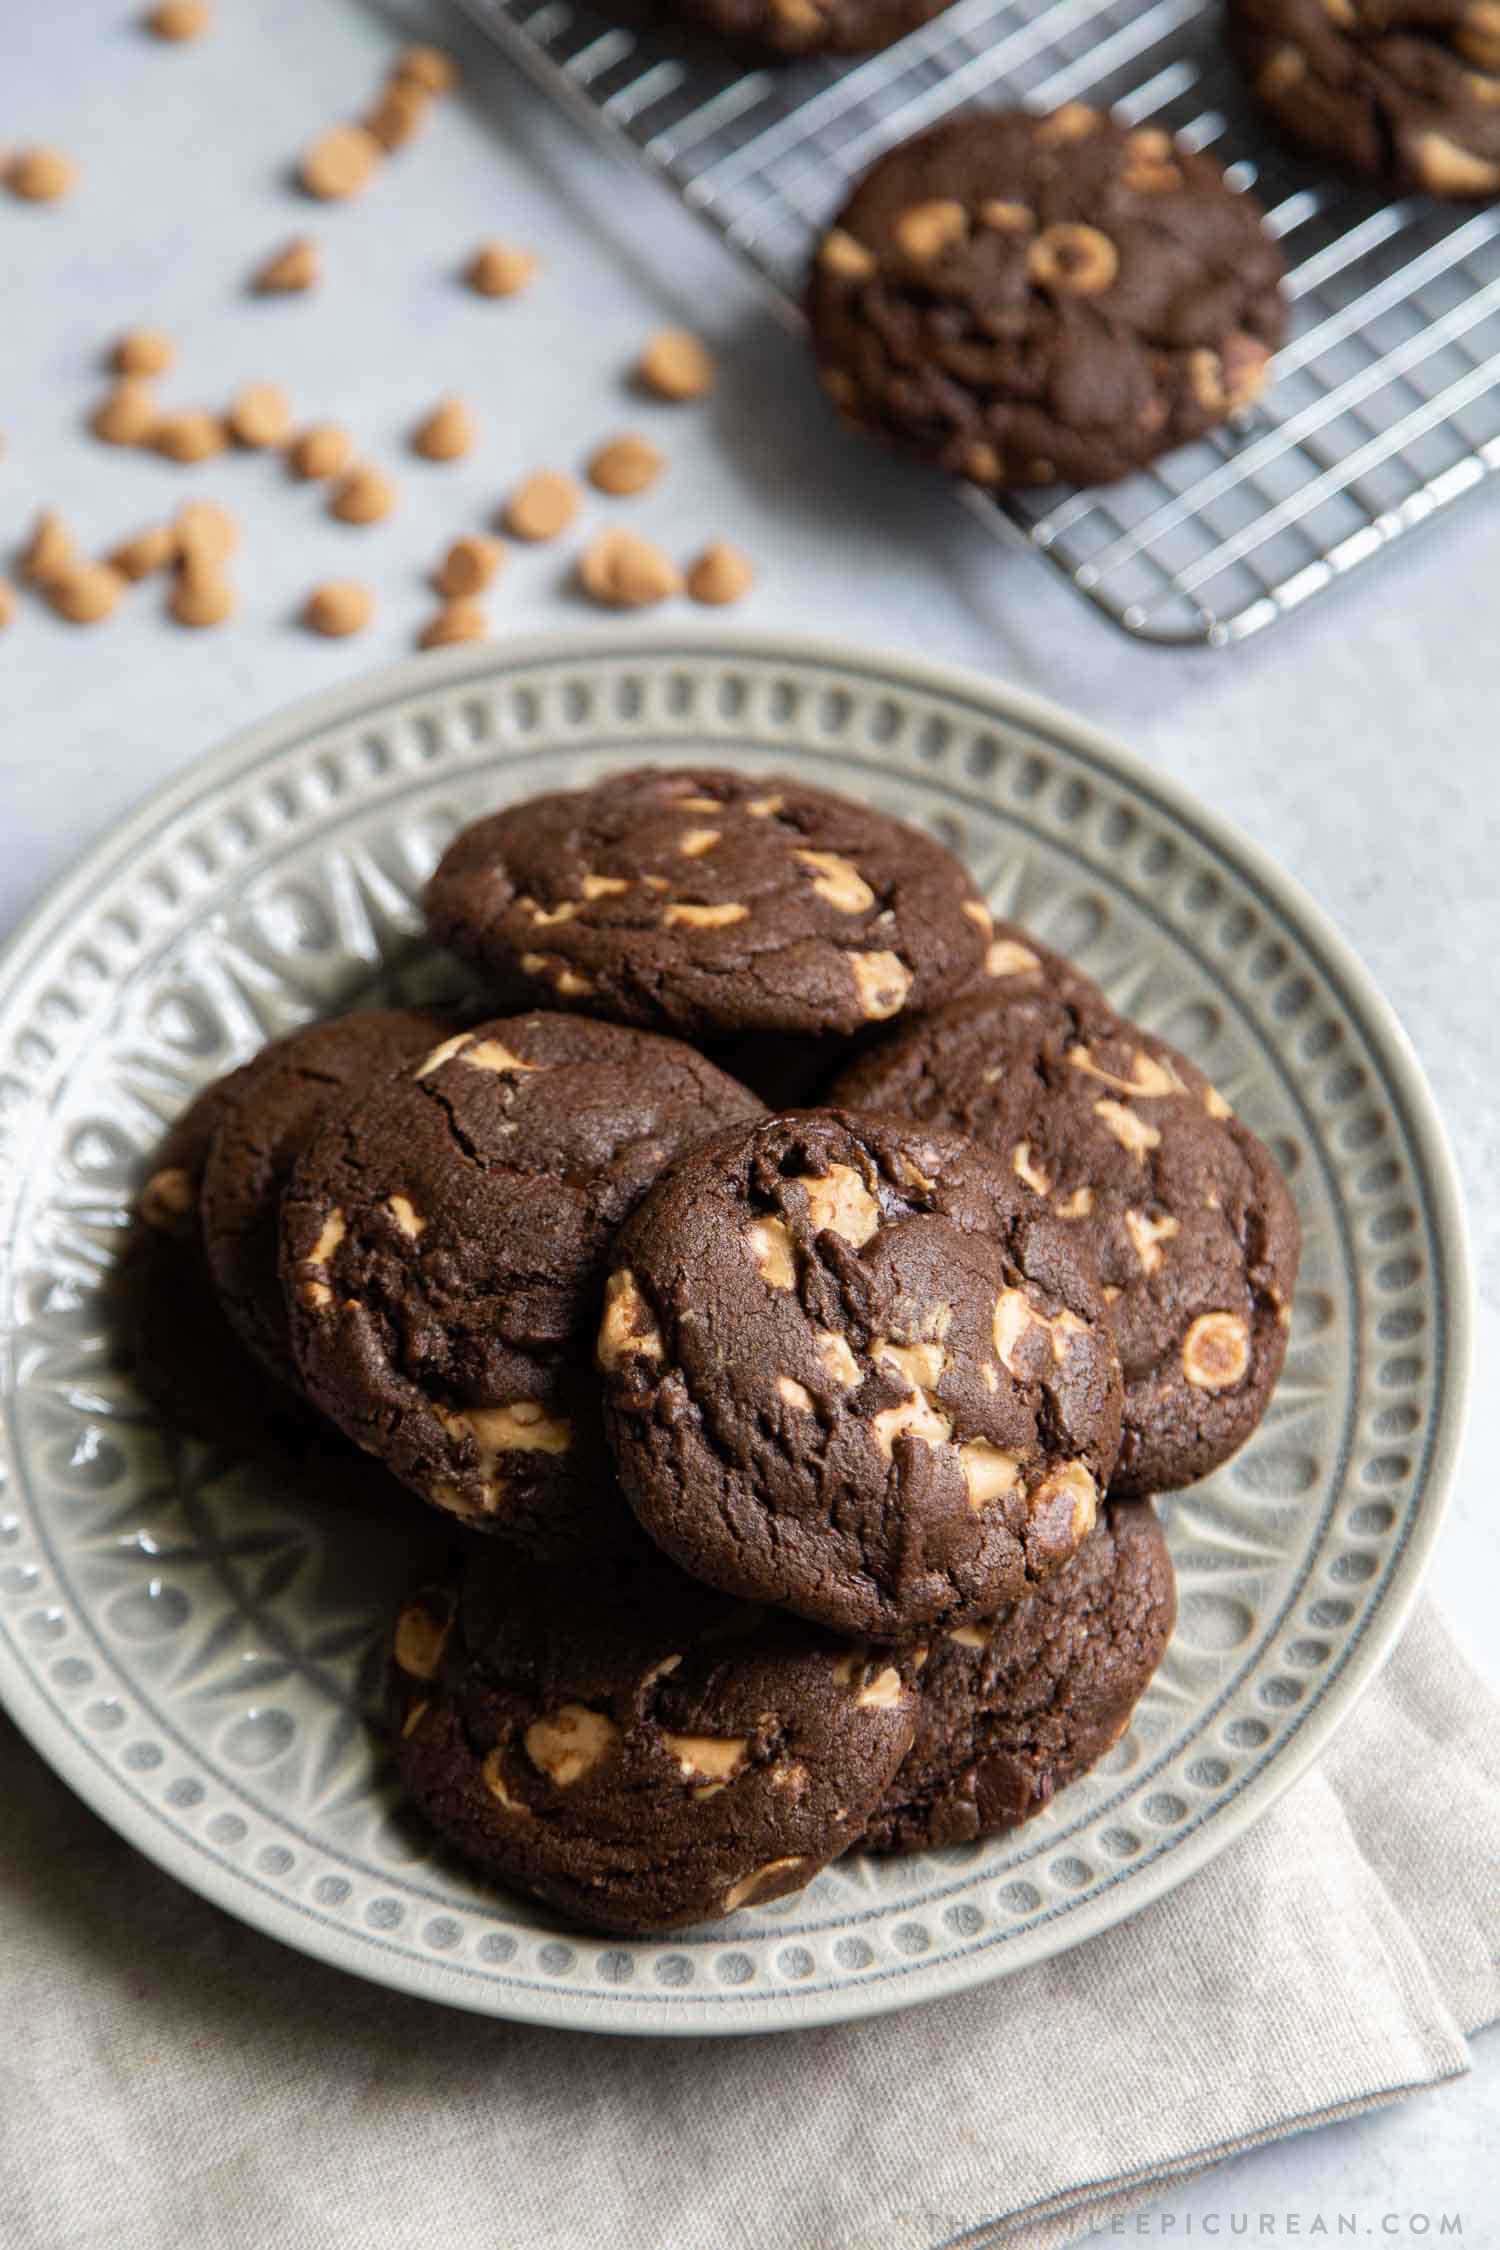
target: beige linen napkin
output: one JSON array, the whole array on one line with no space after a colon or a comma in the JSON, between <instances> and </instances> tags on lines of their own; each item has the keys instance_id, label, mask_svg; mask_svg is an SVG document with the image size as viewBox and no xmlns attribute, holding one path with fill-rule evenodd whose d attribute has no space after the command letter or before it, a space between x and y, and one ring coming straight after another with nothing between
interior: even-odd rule
<instances>
[{"instance_id":1,"label":"beige linen napkin","mask_svg":"<svg viewBox=\"0 0 1500 2250\"><path fill-rule=\"evenodd\" d=\"M0 2240L7 2250L738 2250L1055 2250L1191 2172L1256 2143L1375 2105L1465 2069L1465 2035L1500 2013L1496 1869L1500 1862L1500 1711L1426 1609L1327 1755L1244 1839L1165 1900L1064 1958L973 1993L861 2025L753 2040L640 2042L513 2028L385 1993L290 1954L182 1890L107 1831L0 1721Z\"/></svg>"}]
</instances>

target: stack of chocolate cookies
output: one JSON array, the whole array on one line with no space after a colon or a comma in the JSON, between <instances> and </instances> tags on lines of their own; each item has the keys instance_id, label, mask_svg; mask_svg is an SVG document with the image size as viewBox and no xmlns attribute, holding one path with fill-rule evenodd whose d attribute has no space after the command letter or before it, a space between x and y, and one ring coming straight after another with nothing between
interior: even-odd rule
<instances>
[{"instance_id":1,"label":"stack of chocolate cookies","mask_svg":"<svg viewBox=\"0 0 1500 2250\"><path fill-rule=\"evenodd\" d=\"M1256 1427L1282 1363L1299 1242L1293 1205L1268 1153L1187 1058L1116 1016L1090 980L1015 928L997 927L958 859L923 832L790 778L683 769L636 772L507 808L458 836L427 889L431 933L478 972L493 1001L482 1021L374 1011L296 1031L202 1094L160 1150L124 1269L144 1307L162 1284L194 1308L188 1361L137 1322L142 1370L171 1412L203 1413L206 1357L229 1329L248 1352L213 1396L215 1430L283 1424L276 1442L370 1456L369 1478L415 1495L410 1517L452 1527L450 1563L403 1604L391 1643L392 1732L402 1786L444 1839L475 1864L589 1924L630 1933L674 1927L787 1893L845 1850L908 1851L982 1837L1027 1819L1117 1740L1164 1651L1175 1613L1171 1560L1149 1496L1208 1474ZM277 1413L251 1404L250 1364L276 1378Z\"/></svg>"}]
</instances>

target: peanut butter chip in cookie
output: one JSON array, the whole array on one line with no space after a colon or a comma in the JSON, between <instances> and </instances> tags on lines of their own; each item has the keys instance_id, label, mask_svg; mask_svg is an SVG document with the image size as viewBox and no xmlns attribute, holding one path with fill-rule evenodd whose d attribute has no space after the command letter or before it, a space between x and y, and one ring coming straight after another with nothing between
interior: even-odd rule
<instances>
[{"instance_id":1,"label":"peanut butter chip in cookie","mask_svg":"<svg viewBox=\"0 0 1500 2250\"><path fill-rule=\"evenodd\" d=\"M598 1765L618 1739L618 1729L606 1715L579 1704L569 1702L548 1717L537 1720L527 1729L524 1740L527 1757L559 1788L571 1788Z\"/></svg>"},{"instance_id":2,"label":"peanut butter chip in cookie","mask_svg":"<svg viewBox=\"0 0 1500 2250\"><path fill-rule=\"evenodd\" d=\"M1182 1348L1182 1368L1187 1381L1197 1388L1216 1392L1242 1382L1250 1366L1250 1340L1247 1324L1241 1316L1227 1312L1210 1312L1195 1319L1187 1331Z\"/></svg>"}]
</instances>

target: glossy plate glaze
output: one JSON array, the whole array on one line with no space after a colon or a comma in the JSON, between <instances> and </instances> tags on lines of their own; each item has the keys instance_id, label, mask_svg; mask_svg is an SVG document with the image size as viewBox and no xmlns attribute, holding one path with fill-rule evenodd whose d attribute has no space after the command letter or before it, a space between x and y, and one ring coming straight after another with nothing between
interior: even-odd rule
<instances>
[{"instance_id":1,"label":"glossy plate glaze","mask_svg":"<svg viewBox=\"0 0 1500 2250\"><path fill-rule=\"evenodd\" d=\"M1450 1163L1423 1081L1392 1015L1339 940L1289 881L1204 811L1063 712L990 683L813 643L631 632L431 656L294 710L196 764L91 856L17 935L0 966L0 1279L4 1346L0 1518L0 1689L36 1745L96 1810L182 1881L287 1943L374 1980L479 2011L605 2032L733 2033L838 2021L954 1991L1074 1945L1180 1881L1247 1826L1316 1753L1390 1647L1430 1552L1459 1438L1469 1319L1463 1231ZM925 824L967 856L996 908L1080 960L1121 1006L1187 1049L1275 1149L1296 1190L1307 1242L1286 1371L1261 1432L1224 1472L1165 1506L1182 1592L1180 1629L1130 1733L1097 1771L1016 1836L908 1861L846 1860L798 1896L656 1943L600 1939L471 1882L395 1807L373 1713L384 1627L407 1571L402 1520L298 1505L242 1463L162 1429L111 1366L108 1280L146 1152L197 1086L317 1011L425 987L417 890L453 829L496 803L635 763L706 758L844 788Z\"/></svg>"}]
</instances>

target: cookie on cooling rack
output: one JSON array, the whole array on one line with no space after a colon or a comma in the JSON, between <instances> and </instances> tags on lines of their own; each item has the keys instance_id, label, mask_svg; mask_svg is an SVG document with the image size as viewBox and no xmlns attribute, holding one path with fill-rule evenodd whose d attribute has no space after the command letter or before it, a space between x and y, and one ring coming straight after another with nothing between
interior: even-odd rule
<instances>
[{"instance_id":1,"label":"cookie on cooling rack","mask_svg":"<svg viewBox=\"0 0 1500 2250\"><path fill-rule=\"evenodd\" d=\"M778 1603L836 1630L888 1639L994 1611L1069 1562L1092 1524L1118 1449L1120 1387L1107 1310L1077 1240L1000 1166L958 1138L883 1119L828 1111L783 1114L716 1135L672 1168L615 1241L600 1337L609 1433L628 1498L649 1534L687 1571L743 1598Z\"/></svg>"},{"instance_id":2,"label":"cookie on cooling rack","mask_svg":"<svg viewBox=\"0 0 1500 2250\"><path fill-rule=\"evenodd\" d=\"M404 1788L439 1833L469 1860L590 1924L628 1933L670 1929L795 1891L860 1837L913 1739L917 1695L896 1661L842 1644L793 1619L738 1604L684 1578L643 1546L641 1551L573 1571L471 1558L460 1581L412 1597L396 1620L391 1677L396 1761Z\"/></svg>"},{"instance_id":3,"label":"cookie on cooling rack","mask_svg":"<svg viewBox=\"0 0 1500 2250\"><path fill-rule=\"evenodd\" d=\"M864 1849L909 1851L961 1844L1016 1826L1043 1810L1055 1794L1102 1758L1122 1735L1164 1652L1175 1621L1175 1579L1165 1536L1149 1503L1110 1501L1075 1560L1029 1599L985 1621L935 1635L917 1675L920 1690L916 1738L864 1840Z\"/></svg>"},{"instance_id":4,"label":"cookie on cooling rack","mask_svg":"<svg viewBox=\"0 0 1500 2250\"><path fill-rule=\"evenodd\" d=\"M825 387L848 421L985 488L1113 481L1243 411L1260 395L1284 328L1283 259L1255 201L1230 189L1212 157L1180 147L1158 127L1127 129L1075 102L1044 118L1018 112L964 114L895 147L860 182L816 252L807 298L813 343Z\"/></svg>"},{"instance_id":5,"label":"cookie on cooling rack","mask_svg":"<svg viewBox=\"0 0 1500 2250\"><path fill-rule=\"evenodd\" d=\"M871 52L888 47L943 12L952 0L673 0L678 14L728 42L767 51L785 58L819 54L846 55Z\"/></svg>"},{"instance_id":6,"label":"cookie on cooling rack","mask_svg":"<svg viewBox=\"0 0 1500 2250\"><path fill-rule=\"evenodd\" d=\"M830 1098L850 1109L906 1117L931 1127L969 1135L1003 1161L1014 1177L1072 1229L1104 1286L1124 1375L1124 1427L1111 1490L1129 1496L1169 1490L1203 1477L1238 1448L1258 1425L1283 1362L1299 1251L1299 1227L1292 1199L1268 1150L1198 1069L1166 1042L1116 1017L1099 991L1074 971L993 979L870 1049L834 1081Z\"/></svg>"},{"instance_id":7,"label":"cookie on cooling rack","mask_svg":"<svg viewBox=\"0 0 1500 2250\"><path fill-rule=\"evenodd\" d=\"M1500 194L1500 7L1495 0L1229 0L1230 41L1260 99L1290 137L1348 168L1441 198L1488 199Z\"/></svg>"}]
</instances>

